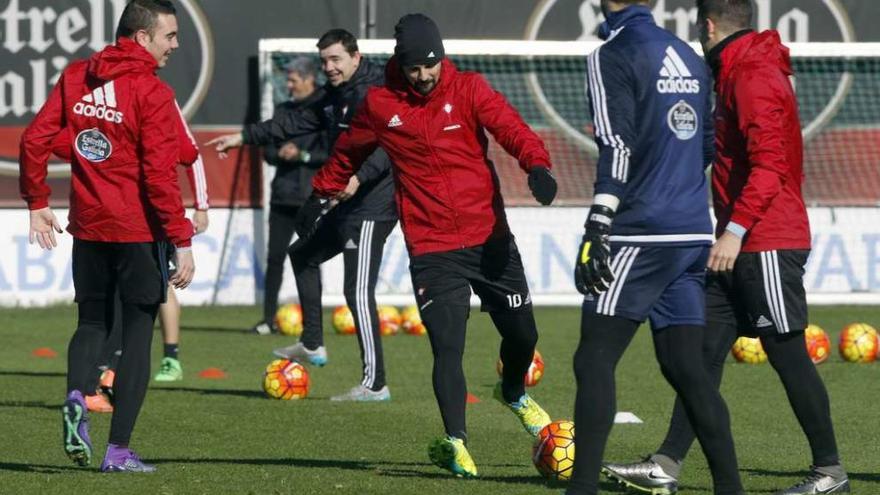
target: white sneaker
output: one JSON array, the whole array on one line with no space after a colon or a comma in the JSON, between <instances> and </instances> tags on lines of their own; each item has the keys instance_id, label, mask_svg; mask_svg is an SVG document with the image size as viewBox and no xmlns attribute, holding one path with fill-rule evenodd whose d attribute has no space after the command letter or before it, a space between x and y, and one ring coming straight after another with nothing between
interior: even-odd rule
<instances>
[{"instance_id":1,"label":"white sneaker","mask_svg":"<svg viewBox=\"0 0 880 495\"><path fill-rule=\"evenodd\" d=\"M264 322L260 322L250 329L248 333L260 336L266 336L276 334L278 333L277 330L273 328L273 326L268 323Z\"/></svg>"},{"instance_id":2,"label":"white sneaker","mask_svg":"<svg viewBox=\"0 0 880 495\"><path fill-rule=\"evenodd\" d=\"M330 398L331 401L363 401L367 402L376 401L390 401L391 397L390 392L387 386L377 391L373 391L362 385L357 385L347 392Z\"/></svg>"},{"instance_id":3,"label":"white sneaker","mask_svg":"<svg viewBox=\"0 0 880 495\"><path fill-rule=\"evenodd\" d=\"M278 357L285 359L294 360L302 362L307 362L315 366L322 367L327 363L328 359L326 350L324 346L320 346L315 350L308 350L303 343L299 342L293 345L273 350L273 354Z\"/></svg>"}]
</instances>

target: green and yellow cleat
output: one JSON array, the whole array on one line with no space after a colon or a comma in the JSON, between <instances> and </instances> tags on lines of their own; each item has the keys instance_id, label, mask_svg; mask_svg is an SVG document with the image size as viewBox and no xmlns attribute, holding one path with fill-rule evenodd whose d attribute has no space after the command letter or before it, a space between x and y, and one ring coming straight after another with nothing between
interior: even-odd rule
<instances>
[{"instance_id":1,"label":"green and yellow cleat","mask_svg":"<svg viewBox=\"0 0 880 495\"><path fill-rule=\"evenodd\" d=\"M436 438L429 446L428 451L429 457L433 463L439 467L450 471L458 477L469 478L477 477L478 475L476 467L463 441L454 437Z\"/></svg>"},{"instance_id":2,"label":"green and yellow cleat","mask_svg":"<svg viewBox=\"0 0 880 495\"><path fill-rule=\"evenodd\" d=\"M494 398L510 409L519 419L526 431L534 437L537 437L542 428L551 423L551 418L528 394L524 394L517 402L507 402L504 398L502 392L501 382L498 382L493 393Z\"/></svg>"},{"instance_id":3,"label":"green and yellow cleat","mask_svg":"<svg viewBox=\"0 0 880 495\"><path fill-rule=\"evenodd\" d=\"M159 382L181 381L183 378L182 367L178 359L176 359L169 357L164 357L161 362L159 372L154 376L154 381Z\"/></svg>"}]
</instances>

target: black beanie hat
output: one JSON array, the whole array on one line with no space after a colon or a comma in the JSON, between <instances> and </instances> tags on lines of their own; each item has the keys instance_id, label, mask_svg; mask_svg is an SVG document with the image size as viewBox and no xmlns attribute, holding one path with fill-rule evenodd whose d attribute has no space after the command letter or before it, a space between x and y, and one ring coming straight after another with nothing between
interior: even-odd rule
<instances>
[{"instance_id":1,"label":"black beanie hat","mask_svg":"<svg viewBox=\"0 0 880 495\"><path fill-rule=\"evenodd\" d=\"M422 14L407 14L400 19L395 27L395 37L396 41L395 54L401 66L424 65L432 65L444 58L445 53L441 36L439 30L433 20Z\"/></svg>"}]
</instances>

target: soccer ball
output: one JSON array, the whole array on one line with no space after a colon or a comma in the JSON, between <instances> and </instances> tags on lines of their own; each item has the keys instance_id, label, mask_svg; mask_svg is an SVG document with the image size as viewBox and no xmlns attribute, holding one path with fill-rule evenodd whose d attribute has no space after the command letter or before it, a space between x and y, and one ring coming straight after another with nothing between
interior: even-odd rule
<instances>
[{"instance_id":1,"label":"soccer ball","mask_svg":"<svg viewBox=\"0 0 880 495\"><path fill-rule=\"evenodd\" d=\"M757 364L763 363L767 361L767 356L761 344L760 339L747 337L739 337L735 342L732 348L732 355L737 361L742 363Z\"/></svg>"},{"instance_id":2,"label":"soccer ball","mask_svg":"<svg viewBox=\"0 0 880 495\"><path fill-rule=\"evenodd\" d=\"M544 361L542 356L539 351L535 349L532 361L525 375L525 386L530 387L537 385L540 381L544 374ZM496 370L499 376L501 376L503 371L503 364L500 358L499 358L496 364Z\"/></svg>"},{"instance_id":3,"label":"soccer ball","mask_svg":"<svg viewBox=\"0 0 880 495\"><path fill-rule=\"evenodd\" d=\"M868 324L862 323L854 323L846 326L842 331L840 336L839 349L841 355L846 361L853 362L867 363L872 362L878 358L878 334L876 330Z\"/></svg>"},{"instance_id":4,"label":"soccer ball","mask_svg":"<svg viewBox=\"0 0 880 495\"><path fill-rule=\"evenodd\" d=\"M332 318L333 327L338 334L347 335L352 335L356 333L356 329L353 316L349 308L345 305L336 308L333 313Z\"/></svg>"},{"instance_id":5,"label":"soccer ball","mask_svg":"<svg viewBox=\"0 0 880 495\"><path fill-rule=\"evenodd\" d=\"M827 334L820 326L810 324L806 329L804 333L808 353L814 364L820 364L826 361L830 353L830 340Z\"/></svg>"},{"instance_id":6,"label":"soccer ball","mask_svg":"<svg viewBox=\"0 0 880 495\"><path fill-rule=\"evenodd\" d=\"M289 303L278 308L275 317L275 324L281 334L291 336L297 336L301 335L303 328L302 310L299 304Z\"/></svg>"},{"instance_id":7,"label":"soccer ball","mask_svg":"<svg viewBox=\"0 0 880 495\"><path fill-rule=\"evenodd\" d=\"M308 395L310 382L307 370L300 363L290 361L286 359L278 359L271 362L266 368L263 380L263 388L268 397L282 400L303 399Z\"/></svg>"},{"instance_id":8,"label":"soccer ball","mask_svg":"<svg viewBox=\"0 0 880 495\"><path fill-rule=\"evenodd\" d=\"M418 307L414 305L412 305L405 308L401 314L402 320L402 327L404 332L410 335L426 335L427 332L424 324L422 321Z\"/></svg>"},{"instance_id":9,"label":"soccer ball","mask_svg":"<svg viewBox=\"0 0 880 495\"><path fill-rule=\"evenodd\" d=\"M384 336L388 336L397 334L401 325L401 315L397 308L390 306L378 306L378 315L380 327L380 335Z\"/></svg>"},{"instance_id":10,"label":"soccer ball","mask_svg":"<svg viewBox=\"0 0 880 495\"><path fill-rule=\"evenodd\" d=\"M548 479L559 481L569 480L573 471L575 451L574 436L574 423L567 420L558 420L547 425L540 431L532 450L532 460L539 473Z\"/></svg>"}]
</instances>

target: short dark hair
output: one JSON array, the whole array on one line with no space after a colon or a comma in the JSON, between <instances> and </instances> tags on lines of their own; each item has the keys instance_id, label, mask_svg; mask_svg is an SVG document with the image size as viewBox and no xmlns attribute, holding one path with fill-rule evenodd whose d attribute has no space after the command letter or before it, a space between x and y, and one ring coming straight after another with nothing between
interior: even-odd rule
<instances>
[{"instance_id":1,"label":"short dark hair","mask_svg":"<svg viewBox=\"0 0 880 495\"><path fill-rule=\"evenodd\" d=\"M156 27L159 14L176 15L176 9L170 0L133 0L128 3L124 9L119 22L116 33L116 38L125 37L130 37L140 30L145 30L152 36Z\"/></svg>"},{"instance_id":2,"label":"short dark hair","mask_svg":"<svg viewBox=\"0 0 880 495\"><path fill-rule=\"evenodd\" d=\"M353 34L343 29L337 29L339 28L329 30L320 37L317 43L318 50L322 50L337 43L341 43L344 48L350 55L354 55L359 49L357 44L357 40Z\"/></svg>"},{"instance_id":3,"label":"short dark hair","mask_svg":"<svg viewBox=\"0 0 880 495\"><path fill-rule=\"evenodd\" d=\"M752 0L697 0L698 19L704 20L710 17L715 22L723 25L731 29L744 29L751 26L753 15L753 11Z\"/></svg>"}]
</instances>

